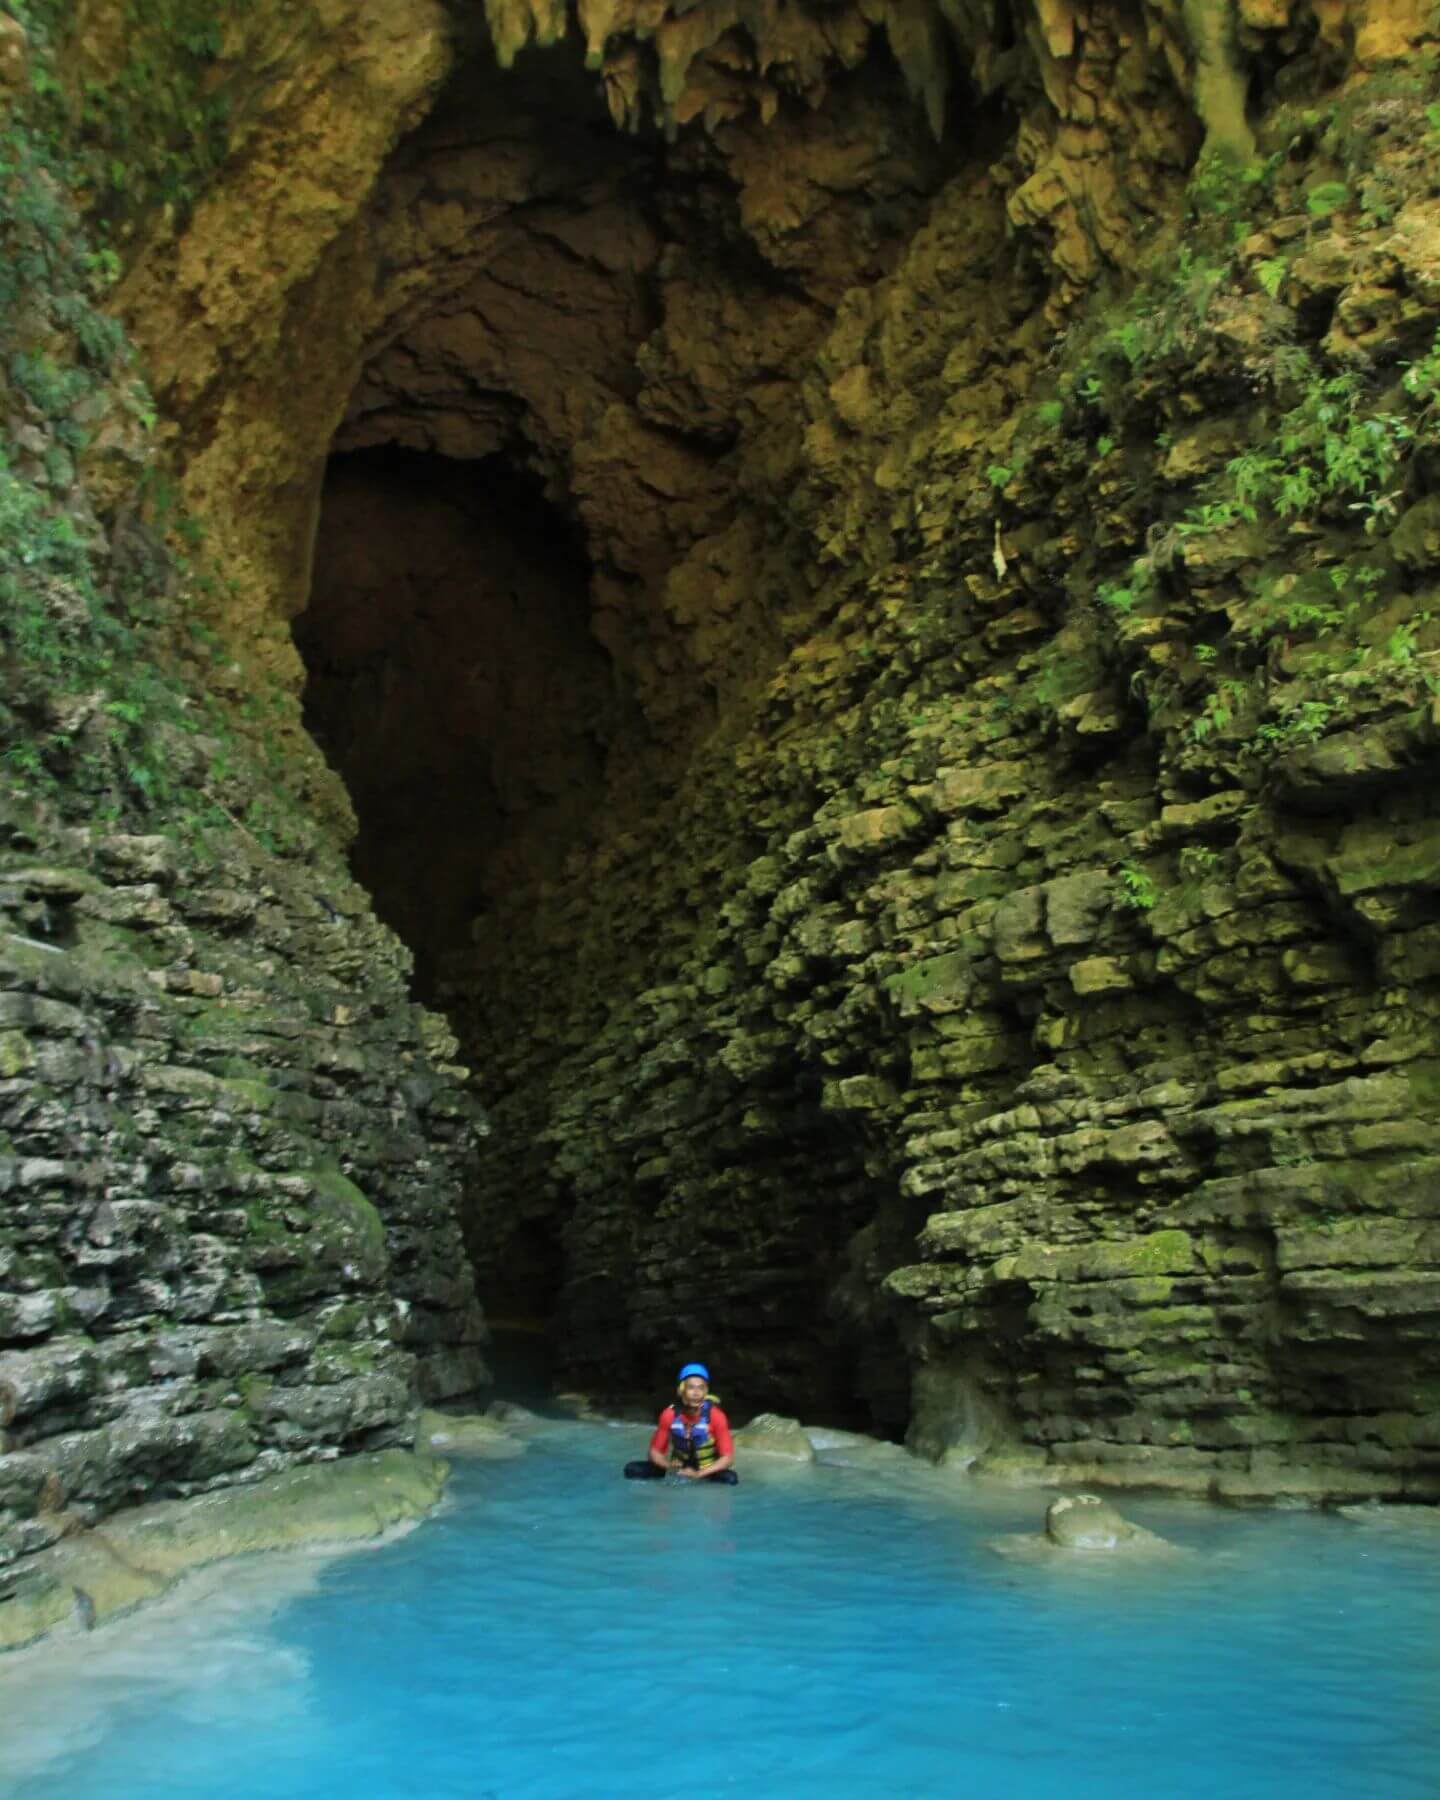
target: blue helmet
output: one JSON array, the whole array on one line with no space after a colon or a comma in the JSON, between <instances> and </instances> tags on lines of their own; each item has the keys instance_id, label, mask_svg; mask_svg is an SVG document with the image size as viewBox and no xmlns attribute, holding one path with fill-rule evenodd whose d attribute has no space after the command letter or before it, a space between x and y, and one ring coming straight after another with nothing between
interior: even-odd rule
<instances>
[{"instance_id":1,"label":"blue helmet","mask_svg":"<svg viewBox=\"0 0 1440 1800\"><path fill-rule=\"evenodd\" d=\"M685 1364L680 1370L676 1381L682 1382L690 1377L698 1377L708 1382L710 1378L708 1369L702 1364L695 1362Z\"/></svg>"}]
</instances>

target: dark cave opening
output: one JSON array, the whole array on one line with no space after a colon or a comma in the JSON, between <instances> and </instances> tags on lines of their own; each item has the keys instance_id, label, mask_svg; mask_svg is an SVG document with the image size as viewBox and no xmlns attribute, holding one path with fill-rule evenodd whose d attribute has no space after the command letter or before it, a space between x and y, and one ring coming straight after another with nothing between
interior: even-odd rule
<instances>
[{"instance_id":1,"label":"dark cave opening","mask_svg":"<svg viewBox=\"0 0 1440 1800\"><path fill-rule=\"evenodd\" d=\"M387 445L331 457L320 511L310 600L293 631L307 670L305 722L347 785L359 824L351 864L384 919L415 953L417 995L431 996L440 959L469 942L476 920L510 885L545 880L597 801L614 700L609 660L589 632L590 566L578 528L544 495L540 480L503 455L468 461Z\"/></svg>"},{"instance_id":2,"label":"dark cave opening","mask_svg":"<svg viewBox=\"0 0 1440 1800\"><path fill-rule=\"evenodd\" d=\"M834 77L835 128L818 138L804 107L785 108L783 144L822 173L799 216L775 204L760 136L736 124L729 152L700 134L617 133L577 55L525 58L502 78L484 56L464 61L431 116L397 152L373 215L380 291L393 295L333 439L317 529L310 600L293 633L306 668L305 722L348 788L358 822L352 871L416 959L416 997L449 1012L493 1125L462 1220L484 1308L524 1348L542 1340L566 1366L618 1394L670 1360L676 1329L699 1329L682 1282L568 1232L586 1197L557 1161L546 1112L577 1081L564 1060L659 970L684 929L703 928L713 870L699 869L671 931L629 862L729 699L744 703L779 651L773 618L809 581L782 546L769 470L801 419L800 374L847 292L881 278L901 252L950 166L999 128L992 109L957 105L938 145L883 42L864 68ZM851 1356L845 1324L823 1318L832 1258L811 1253L813 1169L794 1170L773 1144L758 1160L797 1195L784 1251L748 1237L726 1247L727 1302L706 1335L755 1405L810 1402L832 1421L904 1430L909 1366L895 1343ZM770 1212L758 1168L733 1192L734 1165L757 1157L743 1130L737 1152L721 1141L671 1145L673 1190L689 1166L707 1218L741 1195ZM596 1152L626 1196L650 1151L605 1142ZM664 846L649 881L666 891L665 861L701 855L682 839ZM794 1120L806 1135L816 1126L818 1094L798 1095ZM623 1316L645 1288L645 1330ZM841 1178L869 1190L846 1154Z\"/></svg>"}]
</instances>

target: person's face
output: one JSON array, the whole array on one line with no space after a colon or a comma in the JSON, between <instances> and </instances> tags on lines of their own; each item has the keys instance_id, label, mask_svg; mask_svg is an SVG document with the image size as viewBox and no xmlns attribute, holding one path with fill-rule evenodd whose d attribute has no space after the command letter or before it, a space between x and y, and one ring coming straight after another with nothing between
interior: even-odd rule
<instances>
[{"instance_id":1,"label":"person's face","mask_svg":"<svg viewBox=\"0 0 1440 1800\"><path fill-rule=\"evenodd\" d=\"M702 1378L693 1376L685 1379L681 1384L680 1391L682 1403L687 1410L697 1410L704 1400L707 1392L707 1384Z\"/></svg>"}]
</instances>

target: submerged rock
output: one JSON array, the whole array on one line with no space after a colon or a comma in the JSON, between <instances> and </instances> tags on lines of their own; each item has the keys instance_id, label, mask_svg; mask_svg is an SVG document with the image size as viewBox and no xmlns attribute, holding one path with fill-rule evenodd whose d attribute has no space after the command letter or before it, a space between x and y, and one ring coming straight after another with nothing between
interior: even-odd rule
<instances>
[{"instance_id":1,"label":"submerged rock","mask_svg":"<svg viewBox=\"0 0 1440 1800\"><path fill-rule=\"evenodd\" d=\"M540 1415L514 1401L496 1400L487 1407L485 1417L511 1428L534 1426L541 1423Z\"/></svg>"},{"instance_id":2,"label":"submerged rock","mask_svg":"<svg viewBox=\"0 0 1440 1800\"><path fill-rule=\"evenodd\" d=\"M757 1455L807 1463L815 1461L815 1450L802 1425L795 1419L772 1413L762 1413L753 1418L747 1425L733 1434L737 1451L743 1451L746 1456Z\"/></svg>"},{"instance_id":3,"label":"submerged rock","mask_svg":"<svg viewBox=\"0 0 1440 1800\"><path fill-rule=\"evenodd\" d=\"M453 1415L427 1410L419 1415L416 1443L420 1450L447 1457L473 1457L492 1460L507 1460L523 1454L527 1446L499 1420L487 1415Z\"/></svg>"},{"instance_id":4,"label":"submerged rock","mask_svg":"<svg viewBox=\"0 0 1440 1800\"><path fill-rule=\"evenodd\" d=\"M1159 1543L1155 1535L1128 1521L1108 1502L1095 1495L1083 1494L1056 1499L1046 1510L1045 1533L1048 1540L1059 1548L1084 1551L1121 1549L1146 1542Z\"/></svg>"},{"instance_id":5,"label":"submerged rock","mask_svg":"<svg viewBox=\"0 0 1440 1800\"><path fill-rule=\"evenodd\" d=\"M601 1420L606 1416L591 1396L574 1390L555 1394L550 1403L556 1412L565 1417L580 1421L593 1422Z\"/></svg>"},{"instance_id":6,"label":"submerged rock","mask_svg":"<svg viewBox=\"0 0 1440 1800\"><path fill-rule=\"evenodd\" d=\"M830 1427L818 1427L810 1430L807 1434L817 1454L830 1460L847 1464L872 1458L892 1462L897 1459L908 1466L915 1458L906 1446L874 1435Z\"/></svg>"},{"instance_id":7,"label":"submerged rock","mask_svg":"<svg viewBox=\"0 0 1440 1800\"><path fill-rule=\"evenodd\" d=\"M1340 1516L1353 1523L1390 1532L1396 1531L1426 1533L1440 1543L1440 1506L1410 1503L1372 1503L1342 1506L1336 1509Z\"/></svg>"},{"instance_id":8,"label":"submerged rock","mask_svg":"<svg viewBox=\"0 0 1440 1800\"><path fill-rule=\"evenodd\" d=\"M1054 1499L1047 1509L1043 1534L1013 1534L991 1541L990 1547L1002 1556L1039 1561L1074 1553L1085 1555L1121 1553L1128 1556L1165 1556L1181 1554L1177 1546L1152 1532L1125 1519L1113 1505L1096 1495L1082 1494Z\"/></svg>"}]
</instances>

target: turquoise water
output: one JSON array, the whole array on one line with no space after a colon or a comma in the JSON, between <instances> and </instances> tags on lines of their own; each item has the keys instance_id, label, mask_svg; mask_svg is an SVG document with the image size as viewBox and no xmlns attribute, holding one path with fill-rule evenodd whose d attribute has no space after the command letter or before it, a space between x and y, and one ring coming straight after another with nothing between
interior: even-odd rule
<instances>
[{"instance_id":1,"label":"turquoise water","mask_svg":"<svg viewBox=\"0 0 1440 1800\"><path fill-rule=\"evenodd\" d=\"M331 1800L521 1800L713 1789L779 1796L966 1795L993 1800L1214 1800L1396 1800L1440 1795L1440 1537L1303 1514L1232 1514L1184 1504L1127 1504L1124 1510L1191 1552L1159 1567L1043 1566L996 1556L988 1540L1038 1526L1043 1495L975 1493L894 1453L835 1448L826 1457L860 1464L762 1476L752 1464L738 1489L622 1482L617 1470L644 1432L555 1423L538 1429L527 1458L456 1468L451 1506L435 1523L381 1549L328 1563L229 1572L187 1609L124 1621L18 1674L0 1669L0 1791L29 1800Z\"/></svg>"}]
</instances>

